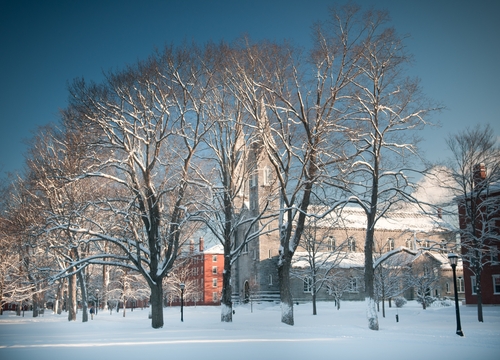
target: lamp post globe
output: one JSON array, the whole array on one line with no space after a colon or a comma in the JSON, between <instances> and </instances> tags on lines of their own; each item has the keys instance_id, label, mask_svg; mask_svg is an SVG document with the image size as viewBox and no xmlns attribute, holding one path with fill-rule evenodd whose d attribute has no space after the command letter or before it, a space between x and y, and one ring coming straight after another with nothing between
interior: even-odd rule
<instances>
[{"instance_id":1,"label":"lamp post globe","mask_svg":"<svg viewBox=\"0 0 500 360\"><path fill-rule=\"evenodd\" d=\"M457 326L456 334L460 336L464 336L463 332L461 328L461 324L459 307L458 298L457 284L456 273L456 269L458 261L458 255L454 253L449 253L448 256L449 261L452 268L453 274L454 291L455 299L456 320Z\"/></svg>"}]
</instances>

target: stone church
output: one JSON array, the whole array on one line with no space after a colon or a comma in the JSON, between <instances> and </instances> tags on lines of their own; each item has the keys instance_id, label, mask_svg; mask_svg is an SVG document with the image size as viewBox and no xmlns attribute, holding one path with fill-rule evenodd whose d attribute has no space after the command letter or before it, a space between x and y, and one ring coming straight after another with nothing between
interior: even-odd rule
<instances>
[{"instance_id":1,"label":"stone church","mask_svg":"<svg viewBox=\"0 0 500 360\"><path fill-rule=\"evenodd\" d=\"M422 258L422 254L427 253L433 256L425 255L446 279L436 282L435 289L428 289L434 295L443 296L450 295L450 270L446 260L446 254L456 249L455 235L451 232L439 213L433 217L416 211L400 210L388 214L377 223L375 238L375 252L377 257L398 248L404 248L414 253L410 261ZM348 279L348 286L342 298L350 300L361 300L365 297L363 288L364 244L366 220L360 208L346 207L342 211L334 213L323 219L309 224L308 231L314 232L315 246L315 257L336 258L336 263L331 265L328 269ZM237 234L236 245L240 244L248 233L258 234L245 245L242 254L233 264L231 281L234 301L279 301L279 294L277 265L279 249L278 217L270 218L263 217L258 224L251 225L255 228L242 227ZM250 217L279 212L279 202L271 168L263 156L258 143L253 143L249 158L249 179L244 190L244 210ZM306 234L294 257L292 284L292 295L295 301L310 301L311 297L310 280L305 271L310 265L304 259L311 256ZM333 300L330 287L325 285L317 292L316 299L321 300ZM311 212L322 213L322 209L312 206ZM411 297L413 293L407 292L407 297Z\"/></svg>"}]
</instances>

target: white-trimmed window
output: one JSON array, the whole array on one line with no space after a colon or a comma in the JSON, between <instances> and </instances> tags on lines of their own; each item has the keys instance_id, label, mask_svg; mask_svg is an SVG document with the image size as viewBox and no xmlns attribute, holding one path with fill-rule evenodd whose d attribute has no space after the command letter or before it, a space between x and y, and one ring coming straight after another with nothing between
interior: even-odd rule
<instances>
[{"instance_id":1,"label":"white-trimmed window","mask_svg":"<svg viewBox=\"0 0 500 360\"><path fill-rule=\"evenodd\" d=\"M390 251L394 250L395 246L395 243L394 238L388 238L388 251Z\"/></svg>"},{"instance_id":2,"label":"white-trimmed window","mask_svg":"<svg viewBox=\"0 0 500 360\"><path fill-rule=\"evenodd\" d=\"M213 278L212 281L212 285L213 287L217 287L217 278Z\"/></svg>"},{"instance_id":3,"label":"white-trimmed window","mask_svg":"<svg viewBox=\"0 0 500 360\"><path fill-rule=\"evenodd\" d=\"M474 295L478 294L477 293L476 286L477 288L476 282L476 278L475 276L471 276L470 279L471 294ZM462 279L460 278L461 277L457 278L457 288L459 283L458 279Z\"/></svg>"},{"instance_id":4,"label":"white-trimmed window","mask_svg":"<svg viewBox=\"0 0 500 360\"><path fill-rule=\"evenodd\" d=\"M217 255L213 255L212 261L215 262L217 262Z\"/></svg>"},{"instance_id":5,"label":"white-trimmed window","mask_svg":"<svg viewBox=\"0 0 500 360\"><path fill-rule=\"evenodd\" d=\"M336 247L336 242L335 237L331 236L328 236L327 241L327 251L334 251Z\"/></svg>"},{"instance_id":6,"label":"white-trimmed window","mask_svg":"<svg viewBox=\"0 0 500 360\"><path fill-rule=\"evenodd\" d=\"M347 240L347 247L349 252L355 252L356 250L356 241L354 237L350 236Z\"/></svg>"},{"instance_id":7,"label":"white-trimmed window","mask_svg":"<svg viewBox=\"0 0 500 360\"><path fill-rule=\"evenodd\" d=\"M500 294L500 275L493 275L493 293L497 295Z\"/></svg>"},{"instance_id":8,"label":"white-trimmed window","mask_svg":"<svg viewBox=\"0 0 500 360\"><path fill-rule=\"evenodd\" d=\"M305 277L304 280L304 293L311 293L312 291L312 278L310 277Z\"/></svg>"},{"instance_id":9,"label":"white-trimmed window","mask_svg":"<svg viewBox=\"0 0 500 360\"><path fill-rule=\"evenodd\" d=\"M212 274L217 274L217 266L213 266L212 269Z\"/></svg>"},{"instance_id":10,"label":"white-trimmed window","mask_svg":"<svg viewBox=\"0 0 500 360\"><path fill-rule=\"evenodd\" d=\"M414 243L413 239L410 238L406 240L406 247L411 250L414 250Z\"/></svg>"},{"instance_id":11,"label":"white-trimmed window","mask_svg":"<svg viewBox=\"0 0 500 360\"><path fill-rule=\"evenodd\" d=\"M212 295L212 300L214 303L218 302L218 296L219 298L218 293L219 292L213 292Z\"/></svg>"},{"instance_id":12,"label":"white-trimmed window","mask_svg":"<svg viewBox=\"0 0 500 360\"><path fill-rule=\"evenodd\" d=\"M349 283L348 292L358 292L358 286L357 279L353 277L349 279Z\"/></svg>"},{"instance_id":13,"label":"white-trimmed window","mask_svg":"<svg viewBox=\"0 0 500 360\"><path fill-rule=\"evenodd\" d=\"M265 166L263 170L263 184L264 186L268 186L271 184L272 178L272 172L270 167L269 166Z\"/></svg>"}]
</instances>

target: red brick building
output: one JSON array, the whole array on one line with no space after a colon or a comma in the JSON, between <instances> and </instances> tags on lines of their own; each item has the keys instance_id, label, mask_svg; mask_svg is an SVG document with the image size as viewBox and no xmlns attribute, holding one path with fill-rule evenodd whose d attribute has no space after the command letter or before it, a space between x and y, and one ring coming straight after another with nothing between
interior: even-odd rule
<instances>
[{"instance_id":1,"label":"red brick building","mask_svg":"<svg viewBox=\"0 0 500 360\"><path fill-rule=\"evenodd\" d=\"M478 245L476 254L473 258L482 263L481 279L482 303L486 305L490 304L500 305L500 258L498 250L500 229L500 183L496 182L483 185L480 183L486 178L486 170L481 163L476 168L474 179L475 187L473 191L459 201L459 223L461 232L462 252L464 267L465 300L467 304L477 304L476 275L473 270L473 266L470 253L474 251L471 245L471 228L475 230ZM470 225L474 221L474 226Z\"/></svg>"},{"instance_id":2,"label":"red brick building","mask_svg":"<svg viewBox=\"0 0 500 360\"><path fill-rule=\"evenodd\" d=\"M182 281L185 285L184 296L184 303L186 306L197 305L220 305L221 301L222 285L222 277L224 266L224 262L223 249L222 245L216 245L205 250L203 238L200 238L198 250L194 250L194 243L191 243L188 255L179 273L183 273ZM175 306L180 304L180 299L178 297L170 303Z\"/></svg>"}]
</instances>

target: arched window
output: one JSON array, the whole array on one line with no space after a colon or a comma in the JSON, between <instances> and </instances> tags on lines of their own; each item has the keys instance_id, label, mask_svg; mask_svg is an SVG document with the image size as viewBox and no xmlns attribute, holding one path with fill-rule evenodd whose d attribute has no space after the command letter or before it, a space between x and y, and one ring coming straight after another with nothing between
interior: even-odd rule
<instances>
[{"instance_id":1,"label":"arched window","mask_svg":"<svg viewBox=\"0 0 500 360\"><path fill-rule=\"evenodd\" d=\"M265 166L263 170L263 184L264 186L268 186L271 184L272 178L272 172L270 167L269 166Z\"/></svg>"},{"instance_id":2,"label":"arched window","mask_svg":"<svg viewBox=\"0 0 500 360\"><path fill-rule=\"evenodd\" d=\"M327 241L327 251L334 251L336 247L336 241L334 237L332 236L328 236Z\"/></svg>"}]
</instances>

